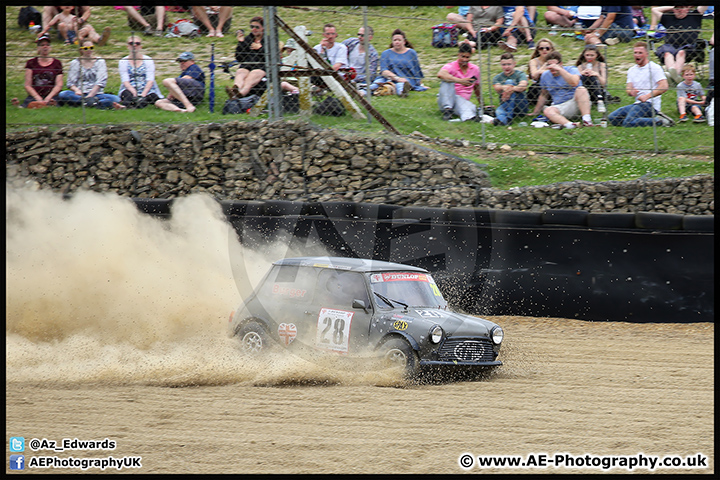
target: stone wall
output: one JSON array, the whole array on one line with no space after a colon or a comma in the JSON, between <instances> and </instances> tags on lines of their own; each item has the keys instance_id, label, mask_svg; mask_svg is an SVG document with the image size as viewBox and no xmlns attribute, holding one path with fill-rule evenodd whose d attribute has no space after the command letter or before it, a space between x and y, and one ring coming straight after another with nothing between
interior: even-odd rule
<instances>
[{"instance_id":1,"label":"stone wall","mask_svg":"<svg viewBox=\"0 0 720 480\"><path fill-rule=\"evenodd\" d=\"M47 188L69 194L79 189L114 192L120 195L143 198L173 198L203 191L220 200L277 199L314 201L346 201L441 207L472 206L511 210L579 209L597 212L625 212L648 211L693 214L714 214L714 178L706 175L684 178L593 183L579 181L514 189L503 191L491 188L487 173L475 163L414 144L399 137L371 137L315 128L303 121L257 122L231 122L220 124L157 125L135 130L126 125L110 126L64 127L54 131L44 128L21 132L6 133L6 174L8 184Z\"/></svg>"}]
</instances>

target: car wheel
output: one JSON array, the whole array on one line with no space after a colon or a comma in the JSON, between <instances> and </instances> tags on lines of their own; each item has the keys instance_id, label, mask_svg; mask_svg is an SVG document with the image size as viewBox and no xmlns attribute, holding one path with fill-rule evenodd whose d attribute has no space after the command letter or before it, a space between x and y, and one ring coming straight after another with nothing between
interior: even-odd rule
<instances>
[{"instance_id":1,"label":"car wheel","mask_svg":"<svg viewBox=\"0 0 720 480\"><path fill-rule=\"evenodd\" d=\"M417 354L406 340L398 338L391 338L380 347L380 351L383 359L383 363L386 368L398 368L402 369L404 378L409 379L415 377L418 372L419 367L419 363Z\"/></svg>"},{"instance_id":2,"label":"car wheel","mask_svg":"<svg viewBox=\"0 0 720 480\"><path fill-rule=\"evenodd\" d=\"M266 329L263 325L256 322L249 322L241 328L237 335L239 339L241 348L243 352L252 355L259 355L266 352L270 349L270 338Z\"/></svg>"}]
</instances>

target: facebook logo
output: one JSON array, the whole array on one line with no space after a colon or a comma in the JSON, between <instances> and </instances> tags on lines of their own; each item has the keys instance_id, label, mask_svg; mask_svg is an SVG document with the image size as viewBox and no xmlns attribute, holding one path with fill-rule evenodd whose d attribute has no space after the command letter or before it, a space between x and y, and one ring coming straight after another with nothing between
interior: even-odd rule
<instances>
[{"instance_id":1,"label":"facebook logo","mask_svg":"<svg viewBox=\"0 0 720 480\"><path fill-rule=\"evenodd\" d=\"M11 455L10 458L10 470L24 470L25 461L24 459L24 455Z\"/></svg>"},{"instance_id":2,"label":"facebook logo","mask_svg":"<svg viewBox=\"0 0 720 480\"><path fill-rule=\"evenodd\" d=\"M25 443L24 441L24 437L10 437L9 445L11 453L12 452L23 452Z\"/></svg>"}]
</instances>

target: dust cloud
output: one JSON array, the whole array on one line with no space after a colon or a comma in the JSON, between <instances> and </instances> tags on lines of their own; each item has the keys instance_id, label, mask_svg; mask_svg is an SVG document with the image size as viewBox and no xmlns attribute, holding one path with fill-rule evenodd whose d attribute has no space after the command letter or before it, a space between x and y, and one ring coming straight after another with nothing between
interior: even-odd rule
<instances>
[{"instance_id":1,"label":"dust cloud","mask_svg":"<svg viewBox=\"0 0 720 480\"><path fill-rule=\"evenodd\" d=\"M194 195L174 200L171 219L161 219L140 213L130 199L107 193L79 192L68 199L49 191L6 188L6 370L8 382L137 384L173 386L226 384L345 383L351 378L368 381L368 377L337 374L326 365L290 356L259 364L241 356L237 342L226 334L229 315L249 292L238 289L254 287L275 259L304 253L288 251L286 245L270 245L261 252L247 251L239 244L234 229L227 223L218 203L206 195ZM248 277L236 279L238 270ZM243 262L239 270L234 263Z\"/></svg>"}]
</instances>

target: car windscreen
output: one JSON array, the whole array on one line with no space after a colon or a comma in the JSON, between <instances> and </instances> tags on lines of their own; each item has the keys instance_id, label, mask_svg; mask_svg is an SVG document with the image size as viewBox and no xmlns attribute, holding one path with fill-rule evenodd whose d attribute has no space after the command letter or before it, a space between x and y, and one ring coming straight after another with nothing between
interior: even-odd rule
<instances>
[{"instance_id":1,"label":"car windscreen","mask_svg":"<svg viewBox=\"0 0 720 480\"><path fill-rule=\"evenodd\" d=\"M370 282L373 292L380 295L374 295L376 303L380 308L391 308L388 301L398 308L402 304L414 307L446 308L447 304L431 275L423 273L407 272L383 272L370 274Z\"/></svg>"}]
</instances>

